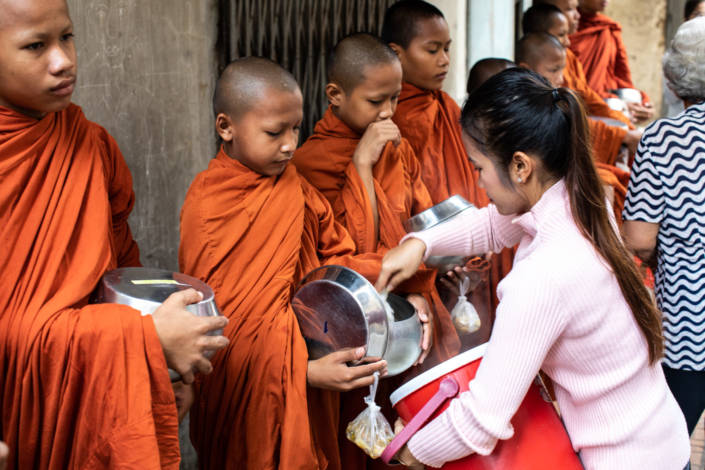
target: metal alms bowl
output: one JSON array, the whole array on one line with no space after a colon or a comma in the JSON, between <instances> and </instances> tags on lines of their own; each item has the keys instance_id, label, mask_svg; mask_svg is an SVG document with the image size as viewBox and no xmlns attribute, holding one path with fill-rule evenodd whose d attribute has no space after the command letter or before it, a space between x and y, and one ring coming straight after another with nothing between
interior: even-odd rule
<instances>
[{"instance_id":1,"label":"metal alms bowl","mask_svg":"<svg viewBox=\"0 0 705 470\"><path fill-rule=\"evenodd\" d=\"M99 304L107 303L125 305L140 311L144 315L151 315L172 294L192 288L202 293L204 297L200 302L187 306L187 310L195 315L205 317L220 316L221 312L215 302L213 290L205 283L195 278L183 274L160 269L131 267L112 270L104 275L90 299L90 303ZM180 381L180 376L175 371L169 370L172 381ZM222 335L222 330L218 330L207 333L212 336ZM210 351L203 355L210 359L214 352Z\"/></svg>"},{"instance_id":2,"label":"metal alms bowl","mask_svg":"<svg viewBox=\"0 0 705 470\"><path fill-rule=\"evenodd\" d=\"M642 104L643 98L642 93L638 90L631 88L621 88L614 90L609 90L614 94L620 99L626 103L633 103Z\"/></svg>"},{"instance_id":3,"label":"metal alms bowl","mask_svg":"<svg viewBox=\"0 0 705 470\"><path fill-rule=\"evenodd\" d=\"M432 227L448 220L466 210L477 210L476 206L470 203L460 196L455 195L405 221L403 225L407 233L418 232ZM459 266L464 266L472 257L452 256L431 256L424 264L429 268L434 269L438 269L439 276Z\"/></svg>"},{"instance_id":4,"label":"metal alms bowl","mask_svg":"<svg viewBox=\"0 0 705 470\"><path fill-rule=\"evenodd\" d=\"M388 376L397 375L413 365L421 353L422 328L418 315L413 306L406 300L392 294L387 299L394 312L396 322L388 324L382 300L372 285L365 278L348 268L340 266L325 266L312 271L301 281L292 303L310 358L315 360L337 351L364 347L368 357L381 357L387 360ZM349 365L358 365L362 360Z\"/></svg>"}]
</instances>

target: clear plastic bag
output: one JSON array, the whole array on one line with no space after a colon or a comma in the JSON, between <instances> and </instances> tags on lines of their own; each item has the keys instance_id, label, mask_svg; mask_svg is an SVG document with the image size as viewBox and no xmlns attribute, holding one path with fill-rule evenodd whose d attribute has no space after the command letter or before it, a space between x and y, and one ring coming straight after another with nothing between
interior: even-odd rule
<instances>
[{"instance_id":1,"label":"clear plastic bag","mask_svg":"<svg viewBox=\"0 0 705 470\"><path fill-rule=\"evenodd\" d=\"M370 387L370 395L365 398L368 407L353 421L347 426L346 433L347 438L358 446L367 454L374 459L378 458L389 444L395 437L390 425L382 413L380 408L375 402L375 397L379 380L379 372L374 373L374 383Z\"/></svg>"},{"instance_id":2,"label":"clear plastic bag","mask_svg":"<svg viewBox=\"0 0 705 470\"><path fill-rule=\"evenodd\" d=\"M481 327L481 322L478 314L474 306L469 302L464 294L466 293L470 283L470 281L466 276L460 283L460 291L463 295L459 296L458 301L451 313L451 318L458 335L466 335L476 331Z\"/></svg>"}]
</instances>

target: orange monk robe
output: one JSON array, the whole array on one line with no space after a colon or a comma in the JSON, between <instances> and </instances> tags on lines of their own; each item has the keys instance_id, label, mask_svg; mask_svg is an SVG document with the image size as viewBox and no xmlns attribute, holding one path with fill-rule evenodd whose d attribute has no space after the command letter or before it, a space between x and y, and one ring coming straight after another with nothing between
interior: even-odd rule
<instances>
[{"instance_id":1,"label":"orange monk robe","mask_svg":"<svg viewBox=\"0 0 705 470\"><path fill-rule=\"evenodd\" d=\"M355 242L358 253L374 252L382 254L395 247L406 234L401 222L433 205L431 199L420 177L420 167L407 141L403 139L398 149L388 142L373 170L374 181L379 217L379 242L375 244L374 226L370 200L363 182L351 160L361 136L335 116L329 108L314 129L314 133L304 145L296 151L293 161L299 171L330 201L337 220L346 226ZM460 348L460 343L447 311L441 301L435 287L436 270L426 270L423 266L410 282L416 286L409 286L407 292L423 293L434 315L433 347L429 356L422 365L414 367L403 376L407 377L420 373L456 355ZM367 468L366 455L346 439L344 433L345 428L365 407L364 398L368 393L367 389L359 389L343 395L341 406L339 441L342 463L345 470ZM377 402L391 423L395 419L388 397L401 383L398 377L381 381L377 394ZM374 468L384 465L377 460L372 464Z\"/></svg>"},{"instance_id":2,"label":"orange monk robe","mask_svg":"<svg viewBox=\"0 0 705 470\"><path fill-rule=\"evenodd\" d=\"M621 33L621 25L604 14L590 14L580 10L581 16L576 34L570 36L571 44L570 48L582 64L590 87L605 99L612 96L610 90L625 88L635 88L633 83L626 50ZM642 99L644 103L650 102L650 98L642 91Z\"/></svg>"},{"instance_id":3,"label":"orange monk robe","mask_svg":"<svg viewBox=\"0 0 705 470\"><path fill-rule=\"evenodd\" d=\"M129 307L114 305L85 305L104 272L121 266L139 266L139 252L126 222L134 203L131 174L116 144L103 128L87 120L78 106L70 105L66 110L35 120L0 106L0 324L0 374L2 438L11 448L8 468L59 469L111 469L115 468L178 469L180 461L176 405L162 349L152 319Z\"/></svg>"},{"instance_id":4,"label":"orange monk robe","mask_svg":"<svg viewBox=\"0 0 705 470\"><path fill-rule=\"evenodd\" d=\"M213 357L213 373L206 376L199 375L196 384L196 403L191 412L191 437L199 456L202 469L333 469L340 468L336 439L337 435L339 400L338 393L315 389L307 389L306 378L308 355L291 303L296 288L303 276L323 263L347 266L374 282L381 267L381 255L354 256L355 246L347 231L335 221L329 203L289 165L281 176L262 176L230 158L221 150L206 170L198 175L190 187L181 214L180 270L202 280L214 288L217 303L230 322L224 332L231 344Z\"/></svg>"},{"instance_id":5,"label":"orange monk robe","mask_svg":"<svg viewBox=\"0 0 705 470\"><path fill-rule=\"evenodd\" d=\"M469 159L462 138L462 130L459 122L461 111L456 102L444 91L427 91L404 82L393 120L399 128L403 137L408 140L421 166L421 177L431 196L433 204L437 204L454 195L459 195L479 208L486 207L489 203L489 199L485 191L477 185L477 174ZM497 285L511 270L514 253L513 249L505 249L492 257L490 281L484 292L474 292L472 297L482 299L494 312L498 303L496 293Z\"/></svg>"},{"instance_id":6,"label":"orange monk robe","mask_svg":"<svg viewBox=\"0 0 705 470\"><path fill-rule=\"evenodd\" d=\"M626 198L627 192L627 188L630 176L630 173L614 166L598 162L597 165L599 175L603 181L603 184L613 187L614 195L613 210L616 220L619 225L622 223L621 216Z\"/></svg>"}]
</instances>

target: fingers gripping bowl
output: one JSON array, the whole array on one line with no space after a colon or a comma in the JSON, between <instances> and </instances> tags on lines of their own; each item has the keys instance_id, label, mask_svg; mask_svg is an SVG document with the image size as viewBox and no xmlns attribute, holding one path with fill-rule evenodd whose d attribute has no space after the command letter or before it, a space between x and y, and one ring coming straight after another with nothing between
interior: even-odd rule
<instances>
[{"instance_id":1,"label":"fingers gripping bowl","mask_svg":"<svg viewBox=\"0 0 705 470\"><path fill-rule=\"evenodd\" d=\"M195 315L203 317L220 316L221 312L215 302L213 290L205 283L195 278L183 274L160 269L146 268L120 268L108 272L104 275L90 299L90 303L99 304L108 303L125 305L140 311L142 315L150 315L155 312L170 295L189 289L194 289L204 295L203 299L197 303L189 305L185 309ZM173 383L182 379L174 370L169 370L170 377ZM222 330L215 330L208 333L211 337L222 335ZM203 354L208 360L213 356L214 351L209 351Z\"/></svg>"},{"instance_id":2,"label":"fingers gripping bowl","mask_svg":"<svg viewBox=\"0 0 705 470\"><path fill-rule=\"evenodd\" d=\"M373 286L365 278L348 268L340 266L324 266L311 272L301 281L292 303L302 334L306 342L310 359L315 360L337 351L365 347L366 357L380 357L386 360L389 377L399 374L413 365L421 354L422 327L417 313L413 306L403 298L391 294L386 298L394 312L394 322L389 322L382 299ZM361 361L351 365L358 365Z\"/></svg>"}]
</instances>

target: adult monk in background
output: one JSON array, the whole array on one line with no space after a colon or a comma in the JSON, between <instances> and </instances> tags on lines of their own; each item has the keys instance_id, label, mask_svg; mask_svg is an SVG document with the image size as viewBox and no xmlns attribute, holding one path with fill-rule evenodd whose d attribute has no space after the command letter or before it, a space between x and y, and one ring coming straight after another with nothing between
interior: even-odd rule
<instances>
[{"instance_id":1,"label":"adult monk in background","mask_svg":"<svg viewBox=\"0 0 705 470\"><path fill-rule=\"evenodd\" d=\"M345 265L374 282L381 265L381 255L373 253L355 256L355 244L345 229L335 221L329 202L288 164L296 147L303 112L301 91L293 76L281 66L266 58L248 57L233 61L219 77L214 97L215 126L224 143L216 158L196 177L189 190L181 214L181 239L179 258L181 270L212 285L221 310L231 321L224 333L232 345L213 357L214 373L198 379L196 389L197 401L191 412L191 435L202 469L339 469L341 465L337 441L340 402L338 392L372 384L372 374L385 368L386 361L350 368L345 363L361 359L364 349L336 352L317 360L310 360L291 302L299 282L308 273L324 264Z\"/></svg>"},{"instance_id":2,"label":"adult monk in background","mask_svg":"<svg viewBox=\"0 0 705 470\"><path fill-rule=\"evenodd\" d=\"M368 33L355 33L341 40L331 52L326 90L331 105L315 128L315 132L295 154L293 161L298 171L330 201L336 219L347 228L355 242L357 253L374 253L382 255L397 245L405 235L403 221L432 206L432 200L421 178L421 169L411 147L391 119L402 85L401 80L402 72L398 57L382 40ZM436 271L424 267L413 277L415 286L407 298L423 316L429 315L433 331L433 347L427 359L405 374L410 377L455 356L460 350L458 335L435 287ZM361 391L345 394L341 407L341 427L339 440L343 469L367 469L367 456L344 437L344 429L366 406L363 399L366 394ZM394 419L388 397L400 384L397 377L380 382L377 402L390 420Z\"/></svg>"},{"instance_id":3,"label":"adult monk in background","mask_svg":"<svg viewBox=\"0 0 705 470\"><path fill-rule=\"evenodd\" d=\"M603 14L610 0L579 0L579 7L580 19L576 33L570 36L571 44L570 48L582 64L589 84L601 97L606 98L613 96L611 91L622 88L636 88L633 83L626 50L621 33L622 29L620 24ZM626 103L635 122L644 122L652 118L654 110L647 93L642 92L642 104Z\"/></svg>"},{"instance_id":4,"label":"adult monk in background","mask_svg":"<svg viewBox=\"0 0 705 470\"><path fill-rule=\"evenodd\" d=\"M70 104L76 78L76 56L71 22L65 0L0 0L0 238L0 411L1 437L9 446L8 469L107 469L111 468L178 469L180 461L177 408L167 366L179 372L187 384L193 381L193 366L206 374L212 367L201 353L225 346L226 338L204 336L209 331L225 327L227 319L195 317L184 307L203 298L192 289L172 296L151 316L141 316L139 311L119 305L87 305L88 298L105 272L121 266L139 266L139 251L126 222L134 204L131 175L115 141L103 128L87 120L78 106Z\"/></svg>"},{"instance_id":5,"label":"adult monk in background","mask_svg":"<svg viewBox=\"0 0 705 470\"><path fill-rule=\"evenodd\" d=\"M385 14L382 31L382 39L395 51L401 62L403 73L403 82L397 108L392 119L405 139L409 142L421 166L421 176L434 205L458 194L479 208L485 207L490 203L485 191L477 185L477 176L466 152L459 123L460 107L442 88L450 63L449 49L451 42L448 26L441 11L429 3L422 0L403 0L392 5ZM478 310L485 310L491 318L498 302L496 295L497 284L510 271L513 260L513 250L507 249L491 256L491 272L489 282L479 286L477 292L473 292L473 302Z\"/></svg>"}]
</instances>

